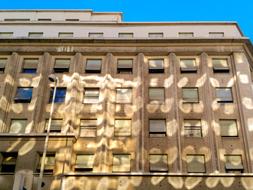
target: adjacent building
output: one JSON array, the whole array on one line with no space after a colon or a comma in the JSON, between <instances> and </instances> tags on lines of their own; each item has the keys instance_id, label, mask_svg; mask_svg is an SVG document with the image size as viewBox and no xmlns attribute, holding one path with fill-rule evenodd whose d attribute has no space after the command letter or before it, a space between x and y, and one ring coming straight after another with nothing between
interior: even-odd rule
<instances>
[{"instance_id":1,"label":"adjacent building","mask_svg":"<svg viewBox=\"0 0 253 190\"><path fill-rule=\"evenodd\" d=\"M253 47L249 39L243 35L237 23L233 22L123 22L121 13L93 12L89 10L1 10L0 15L0 154L0 190L36 190L50 115L51 106L54 105L43 178L43 190L110 190L115 189L124 190L192 189L196 190L211 189L219 190L232 189L253 189L253 96L252 85ZM53 83L48 79L52 74L59 79ZM56 88L54 102L53 95L55 84Z\"/></svg>"}]
</instances>

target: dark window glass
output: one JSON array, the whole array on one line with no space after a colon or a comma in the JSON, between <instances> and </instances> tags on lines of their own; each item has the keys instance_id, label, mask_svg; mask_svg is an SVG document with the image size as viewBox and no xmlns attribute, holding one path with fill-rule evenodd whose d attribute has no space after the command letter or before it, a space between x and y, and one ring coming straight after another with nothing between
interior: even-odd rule
<instances>
[{"instance_id":1,"label":"dark window glass","mask_svg":"<svg viewBox=\"0 0 253 190\"><path fill-rule=\"evenodd\" d=\"M15 100L14 98L15 103L30 103L32 98L32 89L34 88L28 87L18 87L16 93Z\"/></svg>"},{"instance_id":2,"label":"dark window glass","mask_svg":"<svg viewBox=\"0 0 253 190\"><path fill-rule=\"evenodd\" d=\"M61 103L65 101L66 92L66 88L65 88L60 87L56 89L55 101L53 102L57 103ZM50 104L53 100L52 101L53 97L53 94L54 88L51 88L50 92L50 96L49 100Z\"/></svg>"}]
</instances>

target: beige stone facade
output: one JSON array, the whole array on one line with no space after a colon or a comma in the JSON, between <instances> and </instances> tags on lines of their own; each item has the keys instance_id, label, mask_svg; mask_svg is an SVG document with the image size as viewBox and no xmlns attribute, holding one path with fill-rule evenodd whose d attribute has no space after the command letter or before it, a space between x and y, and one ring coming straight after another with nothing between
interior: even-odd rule
<instances>
[{"instance_id":1,"label":"beige stone facade","mask_svg":"<svg viewBox=\"0 0 253 190\"><path fill-rule=\"evenodd\" d=\"M253 48L248 38L244 37L236 23L128 23L121 21L121 13L95 13L88 11L4 11L0 13L0 62L4 59L6 63L0 78L0 122L0 149L1 157L0 190L19 190L22 185L28 190L37 190L38 168L46 134L45 128L51 105L49 101L50 89L55 85L47 79L52 73L60 79L57 88L66 88L66 94L63 102L54 104L53 119L62 120L60 131L51 132L47 151L55 158L49 172L45 172L43 179L45 190L91 190L116 189L120 190L149 189L192 189L196 190L211 189L219 190L232 189L253 189L253 98L251 69L253 65ZM24 102L22 98L17 101L17 88L32 88L32 96L30 102ZM23 72L25 60L37 60L37 65L35 73ZM119 60L132 60L131 72L119 72ZM89 73L87 64L89 60L102 63L98 73ZM194 60L195 64L191 71L183 72L181 63L185 60ZM67 72L56 72L56 60L68 60L69 66L61 66L57 69L68 68ZM216 72L214 68L214 61L226 60L227 66ZM7 164L14 164L8 161L8 153L17 153L14 159L15 169L11 172ZM157 62L162 59L162 71L157 71L160 67L156 65L151 73L151 61ZM229 100L226 94L220 98L218 90L225 90L231 92ZM64 38L58 37L59 32L71 33L75 35ZM125 38L117 37L120 32L134 34ZM29 32L44 33L38 37L28 37ZM239 156L241 160L227 161L228 156ZM102 37L89 37L88 33L103 33ZM221 123L234 122L223 130ZM201 124L186 126L187 121ZM158 37L148 37L148 33L156 33ZM13 125L18 119L20 130ZM97 101L94 103L83 102L89 95L88 101ZM91 95L85 92L90 90L97 91ZM86 124L95 120L95 126ZM151 122L160 124L152 128ZM131 124L125 128L124 122ZM193 164L194 156L199 156ZM77 165L79 155L81 164ZM177 36L183 32L186 36ZM25 120L25 126L19 123ZM193 96L197 99L191 102ZM211 36L214 32L218 36ZM117 122L120 123L118 131ZM152 99L151 95L158 99ZM86 157L92 159L87 161Z\"/></svg>"}]
</instances>

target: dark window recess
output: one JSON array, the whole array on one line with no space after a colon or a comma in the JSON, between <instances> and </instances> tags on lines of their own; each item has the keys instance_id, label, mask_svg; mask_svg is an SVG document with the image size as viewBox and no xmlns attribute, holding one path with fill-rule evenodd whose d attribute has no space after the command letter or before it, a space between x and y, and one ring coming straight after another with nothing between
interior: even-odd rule
<instances>
[{"instance_id":1,"label":"dark window recess","mask_svg":"<svg viewBox=\"0 0 253 190\"><path fill-rule=\"evenodd\" d=\"M57 103L61 103L65 101L66 92L66 88L65 88L60 87L56 89L55 100L54 102ZM49 103L52 103L53 99L53 94L54 88L51 88L50 93Z\"/></svg>"},{"instance_id":2,"label":"dark window recess","mask_svg":"<svg viewBox=\"0 0 253 190\"><path fill-rule=\"evenodd\" d=\"M118 59L117 72L118 73L123 73L121 74L127 73L125 74L130 74L132 73L133 61L132 59L127 60L129 59L127 59L123 60L125 59L120 59L119 61Z\"/></svg>"},{"instance_id":3,"label":"dark window recess","mask_svg":"<svg viewBox=\"0 0 253 190\"><path fill-rule=\"evenodd\" d=\"M3 173L13 173L15 172L16 162L18 154L16 153L12 153L8 152L10 153L1 153L1 159L0 157L1 161L0 172Z\"/></svg>"},{"instance_id":4,"label":"dark window recess","mask_svg":"<svg viewBox=\"0 0 253 190\"><path fill-rule=\"evenodd\" d=\"M14 101L16 103L30 103L32 98L32 89L34 88L28 87L18 87L16 93Z\"/></svg>"},{"instance_id":5,"label":"dark window recess","mask_svg":"<svg viewBox=\"0 0 253 190\"><path fill-rule=\"evenodd\" d=\"M156 60L149 60L149 73L164 73L164 60L162 59L156 59L158 60L154 59Z\"/></svg>"}]
</instances>

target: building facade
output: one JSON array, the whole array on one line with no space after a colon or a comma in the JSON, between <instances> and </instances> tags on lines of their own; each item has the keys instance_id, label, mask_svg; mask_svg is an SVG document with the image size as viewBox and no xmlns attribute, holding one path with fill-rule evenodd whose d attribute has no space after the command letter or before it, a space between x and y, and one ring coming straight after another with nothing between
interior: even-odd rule
<instances>
[{"instance_id":1,"label":"building facade","mask_svg":"<svg viewBox=\"0 0 253 190\"><path fill-rule=\"evenodd\" d=\"M242 34L237 24L233 22L123 22L121 13L98 13L90 11L57 11L49 10L25 11L0 11L0 122L0 190L36 190L50 115L51 106L54 106L46 156L42 190L94 190L175 189L192 189L196 190L211 189L223 190L228 189L253 189L253 98L252 84L253 50L250 40ZM51 82L48 77L53 74L59 82ZM55 85L57 90L53 102L53 93Z\"/></svg>"}]
</instances>

